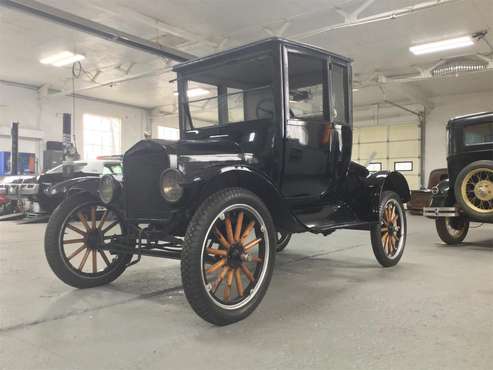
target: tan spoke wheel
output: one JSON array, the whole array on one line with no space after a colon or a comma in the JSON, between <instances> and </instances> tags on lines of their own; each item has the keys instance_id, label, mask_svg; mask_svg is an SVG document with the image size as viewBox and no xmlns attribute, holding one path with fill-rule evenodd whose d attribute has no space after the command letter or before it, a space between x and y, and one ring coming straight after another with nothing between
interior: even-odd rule
<instances>
[{"instance_id":1,"label":"tan spoke wheel","mask_svg":"<svg viewBox=\"0 0 493 370\"><path fill-rule=\"evenodd\" d=\"M396 202L391 199L385 206L382 217L381 224L381 238L384 251L387 257L391 258L397 255L401 244L402 234L402 216L401 211Z\"/></svg>"},{"instance_id":2,"label":"tan spoke wheel","mask_svg":"<svg viewBox=\"0 0 493 370\"><path fill-rule=\"evenodd\" d=\"M211 298L215 300L221 307L229 309L236 309L247 303L253 296L265 274L268 240L268 236L265 224L259 214L252 207L245 205L230 206L217 217L211 226L205 241L202 261L203 269L203 278L206 289Z\"/></svg>"},{"instance_id":3,"label":"tan spoke wheel","mask_svg":"<svg viewBox=\"0 0 493 370\"><path fill-rule=\"evenodd\" d=\"M461 193L464 203L472 210L481 214L489 214L493 212L493 170L486 168L478 168L469 172L461 183Z\"/></svg>"},{"instance_id":4,"label":"tan spoke wheel","mask_svg":"<svg viewBox=\"0 0 493 370\"><path fill-rule=\"evenodd\" d=\"M76 210L68 217L62 230L60 240L66 263L78 273L91 276L103 274L112 266L117 258L101 248L113 235L122 235L122 228L118 219L114 213L101 205L91 204Z\"/></svg>"}]
</instances>

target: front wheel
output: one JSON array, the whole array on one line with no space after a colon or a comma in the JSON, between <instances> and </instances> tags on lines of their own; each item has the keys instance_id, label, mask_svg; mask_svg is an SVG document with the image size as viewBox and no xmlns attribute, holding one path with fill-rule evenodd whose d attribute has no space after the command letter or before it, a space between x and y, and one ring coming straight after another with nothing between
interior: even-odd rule
<instances>
[{"instance_id":1,"label":"front wheel","mask_svg":"<svg viewBox=\"0 0 493 370\"><path fill-rule=\"evenodd\" d=\"M267 290L272 274L276 249L276 232L270 213L264 204L255 194L240 188L228 188L212 195L204 201L193 217L186 232L181 264L181 271L184 290L187 300L198 315L205 320L216 325L226 325L243 319L250 315L261 301Z\"/></svg>"},{"instance_id":2,"label":"front wheel","mask_svg":"<svg viewBox=\"0 0 493 370\"><path fill-rule=\"evenodd\" d=\"M112 254L100 248L113 237L125 235L125 225L122 218L116 210L95 199L87 194L79 194L71 197L61 203L51 215L45 234L45 254L50 267L57 276L68 285L78 288L88 288L103 285L111 282L121 275L132 258L132 254Z\"/></svg>"},{"instance_id":3,"label":"front wheel","mask_svg":"<svg viewBox=\"0 0 493 370\"><path fill-rule=\"evenodd\" d=\"M437 232L441 240L445 243L451 245L455 245L460 243L464 240L468 233L469 227L469 220L463 216L450 218L449 217L443 218L437 218L435 222Z\"/></svg>"},{"instance_id":4,"label":"front wheel","mask_svg":"<svg viewBox=\"0 0 493 370\"><path fill-rule=\"evenodd\" d=\"M371 227L371 239L373 252L378 262L384 267L388 267L395 266L400 260L403 254L405 248L407 233L407 223L406 216L402 202L398 194L391 191L384 191L381 197L379 208L379 222Z\"/></svg>"}]
</instances>

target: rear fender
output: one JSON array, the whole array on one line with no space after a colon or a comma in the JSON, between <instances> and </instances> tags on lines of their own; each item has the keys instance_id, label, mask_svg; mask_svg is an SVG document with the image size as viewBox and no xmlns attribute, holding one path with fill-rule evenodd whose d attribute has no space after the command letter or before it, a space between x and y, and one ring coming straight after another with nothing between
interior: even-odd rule
<instances>
[{"instance_id":1,"label":"rear fender","mask_svg":"<svg viewBox=\"0 0 493 370\"><path fill-rule=\"evenodd\" d=\"M277 228L293 233L306 231L306 227L300 223L292 213L286 201L271 181L267 177L255 170L245 166L234 166L217 169L212 173L208 173L207 178L203 180L203 184L195 197L196 201L194 203L196 208L210 195L224 188L231 187L240 187L248 190L254 193L264 202L271 213L274 222Z\"/></svg>"}]
</instances>

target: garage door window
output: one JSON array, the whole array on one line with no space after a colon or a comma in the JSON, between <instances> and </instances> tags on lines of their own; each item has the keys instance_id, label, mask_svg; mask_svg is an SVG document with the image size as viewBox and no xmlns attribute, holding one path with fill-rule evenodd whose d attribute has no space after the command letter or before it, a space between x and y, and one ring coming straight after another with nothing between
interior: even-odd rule
<instances>
[{"instance_id":1,"label":"garage door window","mask_svg":"<svg viewBox=\"0 0 493 370\"><path fill-rule=\"evenodd\" d=\"M158 126L158 138L161 139L166 140L175 141L179 140L179 129L162 126Z\"/></svg>"},{"instance_id":2,"label":"garage door window","mask_svg":"<svg viewBox=\"0 0 493 370\"><path fill-rule=\"evenodd\" d=\"M83 138L84 158L87 160L92 160L99 156L116 155L121 154L121 122L120 118L100 116L89 114L83 114Z\"/></svg>"}]
</instances>

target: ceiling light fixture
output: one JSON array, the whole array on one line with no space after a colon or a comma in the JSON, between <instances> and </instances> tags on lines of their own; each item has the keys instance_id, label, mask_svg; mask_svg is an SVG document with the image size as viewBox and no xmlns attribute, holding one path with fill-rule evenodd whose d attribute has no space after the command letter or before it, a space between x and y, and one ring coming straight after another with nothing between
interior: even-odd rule
<instances>
[{"instance_id":1,"label":"ceiling light fixture","mask_svg":"<svg viewBox=\"0 0 493 370\"><path fill-rule=\"evenodd\" d=\"M75 54L71 52L67 51L61 52L42 59L39 62L46 65L50 65L58 67L66 66L85 59L85 56L80 54Z\"/></svg>"},{"instance_id":2,"label":"ceiling light fixture","mask_svg":"<svg viewBox=\"0 0 493 370\"><path fill-rule=\"evenodd\" d=\"M470 36L465 36L463 37L455 38L441 41L423 44L410 47L410 51L415 55L421 55L433 53L443 51L461 48L468 47L474 45L474 39Z\"/></svg>"}]
</instances>

